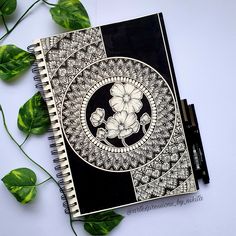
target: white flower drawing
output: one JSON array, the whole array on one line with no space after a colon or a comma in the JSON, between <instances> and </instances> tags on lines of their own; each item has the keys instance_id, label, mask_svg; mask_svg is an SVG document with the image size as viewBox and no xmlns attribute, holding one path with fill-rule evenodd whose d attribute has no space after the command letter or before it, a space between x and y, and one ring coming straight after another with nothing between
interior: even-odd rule
<instances>
[{"instance_id":1,"label":"white flower drawing","mask_svg":"<svg viewBox=\"0 0 236 236\"><path fill-rule=\"evenodd\" d=\"M138 113L141 109L143 105L141 101L143 95L142 91L136 88L132 85L127 83L125 84L119 83L115 83L112 87L110 91L110 92L113 97L109 101L109 103L112 108L114 112L118 112L125 111L128 113Z\"/></svg>"},{"instance_id":2,"label":"white flower drawing","mask_svg":"<svg viewBox=\"0 0 236 236\"><path fill-rule=\"evenodd\" d=\"M119 139L123 139L129 136L134 133L137 133L139 130L140 126L135 113L129 113L126 111L121 111L123 112L116 113L111 117L109 117L106 124L106 128L108 132L107 135L108 138L113 138L118 137Z\"/></svg>"},{"instance_id":3,"label":"white flower drawing","mask_svg":"<svg viewBox=\"0 0 236 236\"><path fill-rule=\"evenodd\" d=\"M96 127L102 124L104 120L105 114L105 110L101 108L97 108L96 111L91 114L90 120L93 126Z\"/></svg>"},{"instance_id":4,"label":"white flower drawing","mask_svg":"<svg viewBox=\"0 0 236 236\"><path fill-rule=\"evenodd\" d=\"M107 131L104 129L103 128L99 128L97 131L96 136L99 140L103 140L106 139L107 135Z\"/></svg>"},{"instance_id":5,"label":"white flower drawing","mask_svg":"<svg viewBox=\"0 0 236 236\"><path fill-rule=\"evenodd\" d=\"M140 120L140 125L145 125L150 123L151 121L151 119L149 115L147 115L149 114L145 112L141 117Z\"/></svg>"}]
</instances>

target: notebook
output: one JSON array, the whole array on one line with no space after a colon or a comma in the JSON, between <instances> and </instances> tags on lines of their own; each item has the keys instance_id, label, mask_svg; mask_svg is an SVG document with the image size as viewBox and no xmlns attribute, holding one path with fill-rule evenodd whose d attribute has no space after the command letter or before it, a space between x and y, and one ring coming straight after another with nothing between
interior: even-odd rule
<instances>
[{"instance_id":1,"label":"notebook","mask_svg":"<svg viewBox=\"0 0 236 236\"><path fill-rule=\"evenodd\" d=\"M37 66L35 80L41 79L37 87L42 87L50 115L54 140L51 144L53 155L57 155L55 162L60 182L64 187L69 204L69 212L75 217L164 197L197 192L198 187L196 175L193 170L193 163L183 124L181 105L162 14L160 13L118 23L64 33L38 40L32 47L37 59Z\"/></svg>"}]
</instances>

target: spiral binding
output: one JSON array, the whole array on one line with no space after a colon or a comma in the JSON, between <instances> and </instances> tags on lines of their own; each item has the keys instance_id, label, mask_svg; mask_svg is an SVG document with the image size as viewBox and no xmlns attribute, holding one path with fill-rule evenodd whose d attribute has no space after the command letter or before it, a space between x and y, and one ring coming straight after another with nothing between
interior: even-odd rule
<instances>
[{"instance_id":1,"label":"spiral binding","mask_svg":"<svg viewBox=\"0 0 236 236\"><path fill-rule=\"evenodd\" d=\"M57 172L56 176L59 178L58 184L61 186L60 192L65 192L61 197L63 201L63 206L65 209L65 213L67 214L71 213L72 216L76 217L80 215L78 204L76 200L76 194L74 188L73 182L70 171L69 163L66 155L66 151L62 134L57 114L57 112L52 93L52 91L49 79L47 75L46 65L44 60L41 46L39 41L27 47L29 52L35 55L36 59L33 65L32 73L34 74L34 79L36 83L36 87L41 93L47 104L48 109L51 122L51 127L48 131L53 134L48 137L49 142L50 140L51 155L58 156L52 160L56 164L55 169ZM67 202L65 198L65 194L67 198Z\"/></svg>"}]
</instances>

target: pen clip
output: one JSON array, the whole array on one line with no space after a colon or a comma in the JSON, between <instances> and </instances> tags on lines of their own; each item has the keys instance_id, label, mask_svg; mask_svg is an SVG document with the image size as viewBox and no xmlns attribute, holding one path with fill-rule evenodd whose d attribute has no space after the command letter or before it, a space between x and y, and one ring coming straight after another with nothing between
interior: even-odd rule
<instances>
[{"instance_id":1,"label":"pen clip","mask_svg":"<svg viewBox=\"0 0 236 236\"><path fill-rule=\"evenodd\" d=\"M181 100L181 105L183 117L183 120L186 132L188 145L190 150L190 156L192 160L193 167L195 176L198 179L202 179L205 184L209 184L209 175L206 161L203 147L199 128L196 114L194 105L192 104L188 105L187 101L188 100L185 99Z\"/></svg>"}]
</instances>

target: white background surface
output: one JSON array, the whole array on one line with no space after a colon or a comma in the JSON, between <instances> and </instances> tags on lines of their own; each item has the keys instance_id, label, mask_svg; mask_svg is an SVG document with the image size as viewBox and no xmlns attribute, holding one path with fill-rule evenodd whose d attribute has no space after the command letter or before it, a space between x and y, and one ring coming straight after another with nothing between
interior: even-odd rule
<instances>
[{"instance_id":1,"label":"white background surface","mask_svg":"<svg viewBox=\"0 0 236 236\"><path fill-rule=\"evenodd\" d=\"M195 196L201 195L204 200L180 206L180 205L131 214L127 211L136 207L124 208L118 211L126 217L123 221L110 235L115 236L156 236L160 235L171 236L208 236L235 235L236 229L235 201L236 197L235 185L236 173L235 129L236 115L235 109L236 95L235 91L236 85L235 79L236 57L236 2L232 0L178 0L148 0L144 1L130 0L84 0L83 2L90 16L93 26L120 21L158 12L163 12L168 36L181 97L195 104L196 108L211 179L210 185L205 186L200 182L200 190ZM69 226L69 218L64 213L58 189L51 181L38 188L37 198L33 203L23 206L15 200L0 182L0 236L25 235L65 236L73 235ZM36 39L64 31L52 21L46 5L38 4L12 34L0 44L15 44L24 49ZM9 128L19 142L23 140L25 136L17 129L16 122L19 107L23 104L36 92L31 72L27 71L18 80L11 84L0 81L0 102L4 108ZM10 140L3 129L2 120L0 118L0 179L13 168L26 167L32 168L38 176L38 183L47 178L39 169L30 163ZM27 153L46 168L50 173L55 174L48 144L47 135L39 137L31 137L24 147ZM13 23L33 1L18 1L18 11L8 20ZM143 206L151 206L169 202L176 203L191 196L187 196L151 202ZM75 228L79 236L89 235L83 230L82 224L75 223ZM3 28L2 24L0 33L2 36Z\"/></svg>"}]
</instances>

